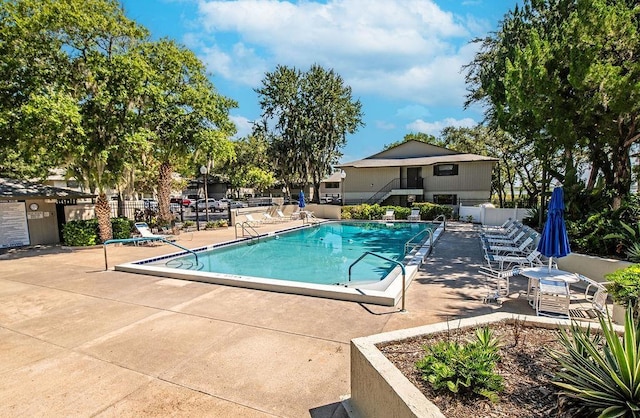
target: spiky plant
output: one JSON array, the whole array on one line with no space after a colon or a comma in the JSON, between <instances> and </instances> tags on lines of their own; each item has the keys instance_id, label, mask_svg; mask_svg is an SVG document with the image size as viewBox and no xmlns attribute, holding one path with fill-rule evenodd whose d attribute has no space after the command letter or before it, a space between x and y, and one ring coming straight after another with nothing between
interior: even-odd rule
<instances>
[{"instance_id":1,"label":"spiky plant","mask_svg":"<svg viewBox=\"0 0 640 418\"><path fill-rule=\"evenodd\" d=\"M560 388L559 396L566 399L576 416L621 417L640 417L640 345L638 326L629 307L626 313L624 334L621 338L615 330L610 317L601 315L599 319L602 335L592 333L591 327L582 328L574 322L568 330L560 330L560 340L566 351L552 351L551 356L561 367L561 371L557 373L553 382Z\"/></svg>"}]
</instances>

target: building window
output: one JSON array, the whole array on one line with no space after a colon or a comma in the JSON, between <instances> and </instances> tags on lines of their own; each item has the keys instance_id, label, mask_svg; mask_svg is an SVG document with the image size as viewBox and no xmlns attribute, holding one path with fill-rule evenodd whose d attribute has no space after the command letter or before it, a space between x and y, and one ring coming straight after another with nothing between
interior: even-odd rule
<instances>
[{"instance_id":1,"label":"building window","mask_svg":"<svg viewBox=\"0 0 640 418\"><path fill-rule=\"evenodd\" d=\"M436 176L447 176L458 175L458 165L456 164L442 164L440 165L435 165L433 168L433 175Z\"/></svg>"},{"instance_id":2,"label":"building window","mask_svg":"<svg viewBox=\"0 0 640 418\"><path fill-rule=\"evenodd\" d=\"M336 189L340 188L340 183L338 182L325 182L325 188L330 189Z\"/></svg>"},{"instance_id":3,"label":"building window","mask_svg":"<svg viewBox=\"0 0 640 418\"><path fill-rule=\"evenodd\" d=\"M444 194L442 195L434 195L433 198L434 203L438 204L455 205L457 204L457 195L453 194L449 194L445 195Z\"/></svg>"}]
</instances>

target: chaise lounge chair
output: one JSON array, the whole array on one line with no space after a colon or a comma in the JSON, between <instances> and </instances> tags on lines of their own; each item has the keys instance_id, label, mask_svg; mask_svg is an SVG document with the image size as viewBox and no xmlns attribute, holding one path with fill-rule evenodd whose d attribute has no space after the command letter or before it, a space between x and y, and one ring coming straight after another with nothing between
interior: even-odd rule
<instances>
[{"instance_id":1,"label":"chaise lounge chair","mask_svg":"<svg viewBox=\"0 0 640 418\"><path fill-rule=\"evenodd\" d=\"M291 219L291 218L284 215L282 211L282 210L279 209L276 211L277 219L281 221L286 221Z\"/></svg>"},{"instance_id":2,"label":"chaise lounge chair","mask_svg":"<svg viewBox=\"0 0 640 418\"><path fill-rule=\"evenodd\" d=\"M138 222L134 224L134 225L137 230L143 238L147 238L155 241L157 240L176 241L176 237L172 235L154 234L149 227L147 223L143 222Z\"/></svg>"},{"instance_id":3,"label":"chaise lounge chair","mask_svg":"<svg viewBox=\"0 0 640 418\"><path fill-rule=\"evenodd\" d=\"M386 210L386 213L382 216L382 220L395 220L395 213L393 209Z\"/></svg>"},{"instance_id":4,"label":"chaise lounge chair","mask_svg":"<svg viewBox=\"0 0 640 418\"><path fill-rule=\"evenodd\" d=\"M258 226L263 222L260 220L256 220L258 219L253 218L253 215L249 213L248 213L244 215L246 219L246 222L251 226L256 227L254 226Z\"/></svg>"},{"instance_id":5,"label":"chaise lounge chair","mask_svg":"<svg viewBox=\"0 0 640 418\"><path fill-rule=\"evenodd\" d=\"M266 223L276 223L277 221L277 219L273 217L269 214L267 213L263 213L264 221Z\"/></svg>"}]
</instances>

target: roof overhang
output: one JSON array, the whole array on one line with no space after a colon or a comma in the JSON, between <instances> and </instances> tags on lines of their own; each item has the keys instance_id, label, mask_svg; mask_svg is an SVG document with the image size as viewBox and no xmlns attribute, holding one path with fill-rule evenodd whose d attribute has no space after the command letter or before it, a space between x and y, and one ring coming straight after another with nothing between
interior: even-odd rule
<instances>
[{"instance_id":1,"label":"roof overhang","mask_svg":"<svg viewBox=\"0 0 640 418\"><path fill-rule=\"evenodd\" d=\"M342 168L346 167L363 168L395 167L418 166L424 166L448 163L477 162L498 162L497 158L488 157L474 154L455 154L451 155L447 155L424 157L403 158L391 159L383 159L369 158L346 163L335 166Z\"/></svg>"},{"instance_id":2,"label":"roof overhang","mask_svg":"<svg viewBox=\"0 0 640 418\"><path fill-rule=\"evenodd\" d=\"M0 198L10 199L31 198L67 199L88 198L92 198L97 195L80 192L72 189L50 186L39 183L24 180L14 179L0 178Z\"/></svg>"}]
</instances>

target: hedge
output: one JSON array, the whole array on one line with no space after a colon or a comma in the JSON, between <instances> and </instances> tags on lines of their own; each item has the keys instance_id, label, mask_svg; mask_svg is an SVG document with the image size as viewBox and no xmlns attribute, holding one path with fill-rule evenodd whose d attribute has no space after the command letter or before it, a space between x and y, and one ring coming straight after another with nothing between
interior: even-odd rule
<instances>
[{"instance_id":1,"label":"hedge","mask_svg":"<svg viewBox=\"0 0 640 418\"><path fill-rule=\"evenodd\" d=\"M76 220L67 222L63 228L63 240L65 245L72 246L91 246L99 243L98 232L98 224L97 219L92 219L88 220ZM131 238L131 234L132 222L126 218L112 218L111 220L113 235L113 239L124 239Z\"/></svg>"},{"instance_id":2,"label":"hedge","mask_svg":"<svg viewBox=\"0 0 640 418\"><path fill-rule=\"evenodd\" d=\"M407 219L411 212L411 208L399 206L381 206L377 204L372 205L364 204L359 205L347 206L342 207L342 219L375 220L380 220L387 210L394 210L395 219L400 220ZM444 214L448 219L452 217L453 207L429 203L414 203L413 208L420 208L421 220L433 220L439 215Z\"/></svg>"}]
</instances>

